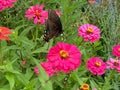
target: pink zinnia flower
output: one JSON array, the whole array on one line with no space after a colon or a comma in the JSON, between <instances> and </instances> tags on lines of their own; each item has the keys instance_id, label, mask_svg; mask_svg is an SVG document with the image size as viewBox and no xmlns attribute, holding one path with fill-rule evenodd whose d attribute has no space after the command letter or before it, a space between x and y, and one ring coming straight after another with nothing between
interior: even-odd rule
<instances>
[{"instance_id":1,"label":"pink zinnia flower","mask_svg":"<svg viewBox=\"0 0 120 90\"><path fill-rule=\"evenodd\" d=\"M105 73L106 65L99 57L94 57L92 58L91 58L87 61L86 66L87 69L91 71L90 72L94 74L95 75L101 75Z\"/></svg>"},{"instance_id":2,"label":"pink zinnia flower","mask_svg":"<svg viewBox=\"0 0 120 90\"><path fill-rule=\"evenodd\" d=\"M48 62L43 62L40 64L49 76L52 76L57 73L58 70L55 68L54 67L53 65L52 67L52 63ZM34 69L34 71L36 74L37 76L39 73L39 71L37 65Z\"/></svg>"},{"instance_id":3,"label":"pink zinnia flower","mask_svg":"<svg viewBox=\"0 0 120 90\"><path fill-rule=\"evenodd\" d=\"M76 69L80 66L81 62L80 58L81 60L81 54L79 50L75 45L63 43L64 42L58 42L57 45L52 47L49 51L47 57L48 61L52 63L54 67L55 67L59 70L61 70L61 71L66 73L70 73L71 70L75 70Z\"/></svg>"},{"instance_id":4,"label":"pink zinnia flower","mask_svg":"<svg viewBox=\"0 0 120 90\"><path fill-rule=\"evenodd\" d=\"M16 2L16 0L0 0L0 11L4 10L6 8L12 8L13 6L13 2Z\"/></svg>"},{"instance_id":5,"label":"pink zinnia flower","mask_svg":"<svg viewBox=\"0 0 120 90\"><path fill-rule=\"evenodd\" d=\"M113 55L118 56L116 57L120 57L120 45L115 45L112 50Z\"/></svg>"},{"instance_id":6,"label":"pink zinnia flower","mask_svg":"<svg viewBox=\"0 0 120 90\"><path fill-rule=\"evenodd\" d=\"M7 34L11 34L10 29L5 27L0 27L0 40L9 40L9 36L8 38Z\"/></svg>"},{"instance_id":7,"label":"pink zinnia flower","mask_svg":"<svg viewBox=\"0 0 120 90\"><path fill-rule=\"evenodd\" d=\"M108 61L107 59L106 65L107 63L107 68L110 69L116 69L119 73L120 71L120 60L116 60L112 58L111 57Z\"/></svg>"},{"instance_id":8,"label":"pink zinnia flower","mask_svg":"<svg viewBox=\"0 0 120 90\"><path fill-rule=\"evenodd\" d=\"M25 17L26 17L29 19L27 20L34 19L34 24L38 23L42 25L43 24L45 24L45 19L49 18L48 17L48 12L44 10L43 11L44 5L42 4L43 5L36 4L38 5L32 6L26 11L26 13Z\"/></svg>"},{"instance_id":9,"label":"pink zinnia flower","mask_svg":"<svg viewBox=\"0 0 120 90\"><path fill-rule=\"evenodd\" d=\"M84 38L84 41L86 41L90 40L91 44L92 43L100 39L100 29L96 26L89 24L85 24L81 26L80 26L78 30L78 32L79 36L80 36Z\"/></svg>"}]
</instances>

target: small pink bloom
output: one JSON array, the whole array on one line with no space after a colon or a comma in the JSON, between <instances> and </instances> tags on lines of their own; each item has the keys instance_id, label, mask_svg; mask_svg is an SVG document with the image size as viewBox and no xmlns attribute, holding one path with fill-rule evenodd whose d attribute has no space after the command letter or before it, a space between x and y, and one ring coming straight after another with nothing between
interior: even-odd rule
<instances>
[{"instance_id":1,"label":"small pink bloom","mask_svg":"<svg viewBox=\"0 0 120 90\"><path fill-rule=\"evenodd\" d=\"M105 73L106 65L99 57L95 57L91 58L87 61L86 66L87 69L90 70L91 73L95 75L101 75Z\"/></svg>"},{"instance_id":2,"label":"small pink bloom","mask_svg":"<svg viewBox=\"0 0 120 90\"><path fill-rule=\"evenodd\" d=\"M80 58L81 60L81 54L79 50L75 45L63 43L64 42L58 42L57 45L52 47L49 51L47 57L48 61L52 63L54 67L55 67L59 70L60 70L65 73L70 73L71 70L75 70L76 69L80 66L81 62Z\"/></svg>"},{"instance_id":3,"label":"small pink bloom","mask_svg":"<svg viewBox=\"0 0 120 90\"><path fill-rule=\"evenodd\" d=\"M84 41L86 41L90 40L91 43L95 42L100 39L100 29L96 26L89 24L85 24L81 26L80 26L78 30L79 37L80 36L84 38Z\"/></svg>"},{"instance_id":4,"label":"small pink bloom","mask_svg":"<svg viewBox=\"0 0 120 90\"><path fill-rule=\"evenodd\" d=\"M88 1L90 4L94 4L95 2L95 0L88 0Z\"/></svg>"},{"instance_id":5,"label":"small pink bloom","mask_svg":"<svg viewBox=\"0 0 120 90\"><path fill-rule=\"evenodd\" d=\"M115 45L112 50L113 55L118 56L116 57L120 57L120 45Z\"/></svg>"},{"instance_id":6,"label":"small pink bloom","mask_svg":"<svg viewBox=\"0 0 120 90\"><path fill-rule=\"evenodd\" d=\"M43 5L36 4L38 5L32 6L26 11L26 13L25 17L26 17L29 19L27 20L34 19L34 24L37 24L38 23L42 25L45 24L45 19L49 18L48 17L48 12L44 10L43 11L44 5L42 4Z\"/></svg>"},{"instance_id":7,"label":"small pink bloom","mask_svg":"<svg viewBox=\"0 0 120 90\"><path fill-rule=\"evenodd\" d=\"M112 58L111 57L108 61L107 59L106 65L107 63L107 68L110 69L116 69L119 73L120 71L120 60L116 60Z\"/></svg>"},{"instance_id":8,"label":"small pink bloom","mask_svg":"<svg viewBox=\"0 0 120 90\"><path fill-rule=\"evenodd\" d=\"M98 90L95 88L91 89L94 90Z\"/></svg>"},{"instance_id":9,"label":"small pink bloom","mask_svg":"<svg viewBox=\"0 0 120 90\"><path fill-rule=\"evenodd\" d=\"M39 70L37 66L34 68L34 71L37 76L39 74Z\"/></svg>"},{"instance_id":10,"label":"small pink bloom","mask_svg":"<svg viewBox=\"0 0 120 90\"><path fill-rule=\"evenodd\" d=\"M22 62L22 66L25 66L26 64L26 60L25 58Z\"/></svg>"},{"instance_id":11,"label":"small pink bloom","mask_svg":"<svg viewBox=\"0 0 120 90\"><path fill-rule=\"evenodd\" d=\"M13 7L13 3L17 1L15 0L0 0L0 11L1 11L7 8L12 8Z\"/></svg>"}]
</instances>

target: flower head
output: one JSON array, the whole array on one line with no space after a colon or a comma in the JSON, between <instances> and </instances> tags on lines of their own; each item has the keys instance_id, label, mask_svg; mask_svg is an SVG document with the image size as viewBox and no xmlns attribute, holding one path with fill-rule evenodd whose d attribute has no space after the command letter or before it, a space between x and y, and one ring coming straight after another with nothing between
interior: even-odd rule
<instances>
[{"instance_id":1,"label":"flower head","mask_svg":"<svg viewBox=\"0 0 120 90\"><path fill-rule=\"evenodd\" d=\"M118 56L116 57L120 57L120 45L115 45L112 50L113 55Z\"/></svg>"},{"instance_id":2,"label":"flower head","mask_svg":"<svg viewBox=\"0 0 120 90\"><path fill-rule=\"evenodd\" d=\"M62 71L63 72L68 73L72 70L74 70L79 67L80 63L81 65L81 59L80 61L81 55L81 54L77 47L75 45L63 43L64 42L58 42L57 45L52 47L49 51L47 57L48 61L52 63L54 67L58 68L57 69Z\"/></svg>"},{"instance_id":3,"label":"flower head","mask_svg":"<svg viewBox=\"0 0 120 90\"><path fill-rule=\"evenodd\" d=\"M53 66L51 62L42 62L41 65L45 70L48 75L51 76L52 76L58 72L58 69Z\"/></svg>"},{"instance_id":4,"label":"flower head","mask_svg":"<svg viewBox=\"0 0 120 90\"><path fill-rule=\"evenodd\" d=\"M80 36L84 38L84 41L86 41L90 40L91 44L92 43L100 39L100 29L97 27L93 25L89 24L85 24L81 26L80 26L78 30L79 37Z\"/></svg>"},{"instance_id":5,"label":"flower head","mask_svg":"<svg viewBox=\"0 0 120 90\"><path fill-rule=\"evenodd\" d=\"M13 2L16 2L16 0L0 0L0 11L4 10L6 8L12 8L13 6Z\"/></svg>"},{"instance_id":6,"label":"flower head","mask_svg":"<svg viewBox=\"0 0 120 90\"><path fill-rule=\"evenodd\" d=\"M8 38L7 34L11 34L10 29L5 27L0 27L0 40L9 40L9 36Z\"/></svg>"},{"instance_id":7,"label":"flower head","mask_svg":"<svg viewBox=\"0 0 120 90\"><path fill-rule=\"evenodd\" d=\"M80 90L90 90L89 85L87 84L83 84L80 88Z\"/></svg>"},{"instance_id":8,"label":"flower head","mask_svg":"<svg viewBox=\"0 0 120 90\"><path fill-rule=\"evenodd\" d=\"M58 70L55 68L54 67L53 65L52 67L52 63L48 62L43 62L40 64L49 76L52 76L57 73ZM39 71L37 65L34 69L35 74L38 75L39 73Z\"/></svg>"},{"instance_id":9,"label":"flower head","mask_svg":"<svg viewBox=\"0 0 120 90\"><path fill-rule=\"evenodd\" d=\"M32 6L26 11L26 13L25 17L29 18L27 19L29 20L33 18L34 20L34 24L37 24L38 23L42 25L43 24L45 24L45 19L49 18L48 17L48 12L44 10L43 11L44 5L42 4L43 5L36 4L38 5Z\"/></svg>"},{"instance_id":10,"label":"flower head","mask_svg":"<svg viewBox=\"0 0 120 90\"><path fill-rule=\"evenodd\" d=\"M116 60L112 58L111 57L108 61L107 59L106 65L107 63L107 68L110 69L116 69L119 73L120 71L120 60Z\"/></svg>"},{"instance_id":11,"label":"flower head","mask_svg":"<svg viewBox=\"0 0 120 90\"><path fill-rule=\"evenodd\" d=\"M91 58L87 61L86 66L87 69L91 71L90 72L94 74L95 75L101 75L105 73L106 65L99 57L94 57L92 58Z\"/></svg>"}]
</instances>

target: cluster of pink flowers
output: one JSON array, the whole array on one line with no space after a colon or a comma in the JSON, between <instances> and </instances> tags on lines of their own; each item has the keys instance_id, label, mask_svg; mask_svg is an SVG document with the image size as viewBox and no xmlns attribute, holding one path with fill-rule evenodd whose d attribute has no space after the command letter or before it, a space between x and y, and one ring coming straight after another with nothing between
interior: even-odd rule
<instances>
[{"instance_id":1,"label":"cluster of pink flowers","mask_svg":"<svg viewBox=\"0 0 120 90\"><path fill-rule=\"evenodd\" d=\"M100 29L96 26L89 24L85 24L81 26L80 26L78 30L79 37L80 36L84 38L84 41L88 41L88 40L92 43L98 41L100 38Z\"/></svg>"},{"instance_id":2,"label":"cluster of pink flowers","mask_svg":"<svg viewBox=\"0 0 120 90\"><path fill-rule=\"evenodd\" d=\"M70 73L71 70L75 70L76 69L80 66L81 62L81 54L79 50L75 45L63 43L64 42L58 42L57 45L52 47L49 51L47 57L48 61L43 63L41 63L41 65L45 70L49 76L51 76L58 72L59 71L61 71L67 74ZM35 73L38 74L38 69L37 66L34 70Z\"/></svg>"},{"instance_id":3,"label":"cluster of pink flowers","mask_svg":"<svg viewBox=\"0 0 120 90\"><path fill-rule=\"evenodd\" d=\"M120 74L120 60L116 60L112 58L111 57L108 61L107 59L106 65L107 63L107 68L110 69L116 69L118 73L119 72Z\"/></svg>"},{"instance_id":4,"label":"cluster of pink flowers","mask_svg":"<svg viewBox=\"0 0 120 90\"><path fill-rule=\"evenodd\" d=\"M4 10L6 8L12 8L13 6L13 2L16 2L16 0L0 0L0 11Z\"/></svg>"},{"instance_id":5,"label":"cluster of pink flowers","mask_svg":"<svg viewBox=\"0 0 120 90\"><path fill-rule=\"evenodd\" d=\"M119 72L120 74L120 60L119 59L109 58L111 59L107 60L106 65L107 63L107 68L110 69L116 69L118 73ZM120 45L116 45L114 46L113 46L112 50L112 54L118 58L120 58Z\"/></svg>"},{"instance_id":6,"label":"cluster of pink flowers","mask_svg":"<svg viewBox=\"0 0 120 90\"><path fill-rule=\"evenodd\" d=\"M26 11L26 13L25 17L29 19L27 20L34 19L34 24L37 24L38 23L42 25L45 24L45 21L48 17L48 12L44 10L43 11L44 5L42 4L43 5L36 4L38 5L32 6Z\"/></svg>"}]
</instances>

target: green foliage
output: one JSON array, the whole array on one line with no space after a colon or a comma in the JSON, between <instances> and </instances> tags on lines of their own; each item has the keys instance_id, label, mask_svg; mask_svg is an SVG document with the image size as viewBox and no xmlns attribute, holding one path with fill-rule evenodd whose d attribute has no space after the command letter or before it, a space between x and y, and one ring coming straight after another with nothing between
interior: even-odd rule
<instances>
[{"instance_id":1,"label":"green foliage","mask_svg":"<svg viewBox=\"0 0 120 90\"><path fill-rule=\"evenodd\" d=\"M99 3L94 5L89 4L86 0L17 0L13 8L9 8L4 10L0 12L0 26L11 28L12 34L8 36L10 37L10 41L1 40L0 43L0 82L1 80L0 86L0 90L76 90L84 83L88 83L91 89L96 88L99 90L119 90L120 86L120 75L115 71L108 71L102 76L95 76L90 73L86 68L86 61L91 57L96 56L100 57L105 61L112 56L111 51L114 44L120 44L120 38L119 40L120 35L119 31L120 27L120 17L119 13L120 13L119 9L118 9L120 5L117 0L106 5L107 1L103 3ZM39 64L41 62L46 61L46 57L48 52L50 48L58 42L64 42L74 44L79 48L82 55L82 63L80 67L76 70L71 72L69 76L61 72L58 76L49 77L44 70ZM54 9L58 9L62 12L62 16L60 18L62 23L63 29L63 38L62 36L52 39L48 42L43 42L43 34L46 26L39 25L35 25L32 19L28 21L25 17L25 12L30 6L34 6L36 4L44 4L46 10L50 9L50 8ZM101 36L100 40L94 43L84 42L82 38L78 36L78 27L84 23L89 23L95 25L99 27L101 31ZM34 66L38 66L39 70L39 76L35 75L34 70ZM22 61L26 60L26 65L22 65ZM67 76L67 79L64 83L64 81Z\"/></svg>"}]
</instances>

